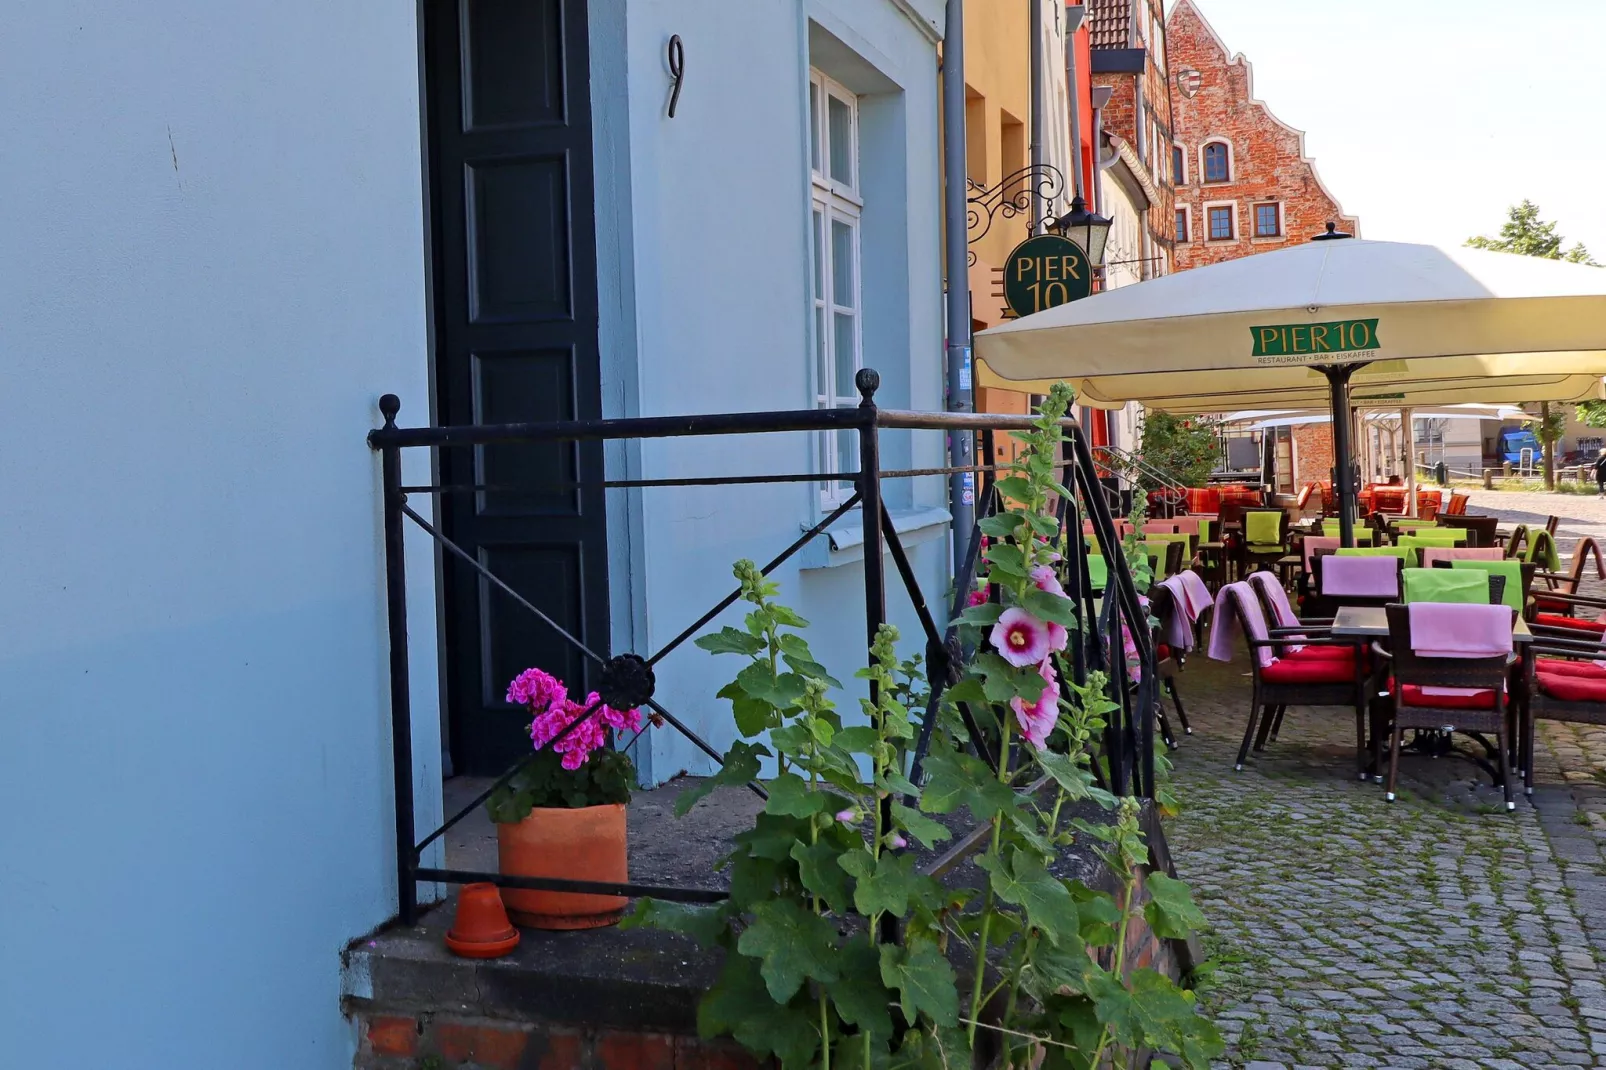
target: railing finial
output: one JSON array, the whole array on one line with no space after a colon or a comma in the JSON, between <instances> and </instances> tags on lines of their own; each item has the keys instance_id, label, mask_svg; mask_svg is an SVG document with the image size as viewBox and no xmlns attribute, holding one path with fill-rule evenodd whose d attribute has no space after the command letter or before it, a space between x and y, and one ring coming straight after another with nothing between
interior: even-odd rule
<instances>
[{"instance_id":1,"label":"railing finial","mask_svg":"<svg viewBox=\"0 0 1606 1070\"><path fill-rule=\"evenodd\" d=\"M862 397L861 407L873 406L873 396L880 384L879 374L874 369L866 367L859 370L855 376L855 384Z\"/></svg>"},{"instance_id":2,"label":"railing finial","mask_svg":"<svg viewBox=\"0 0 1606 1070\"><path fill-rule=\"evenodd\" d=\"M399 412L401 402L399 396L388 393L381 396L379 400L379 408L385 419L383 430L396 430L395 419Z\"/></svg>"}]
</instances>

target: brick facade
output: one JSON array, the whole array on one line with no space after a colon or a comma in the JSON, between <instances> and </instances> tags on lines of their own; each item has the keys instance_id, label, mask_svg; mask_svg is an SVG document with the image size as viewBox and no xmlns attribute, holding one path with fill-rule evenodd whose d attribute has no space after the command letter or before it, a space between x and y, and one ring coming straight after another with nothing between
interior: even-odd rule
<instances>
[{"instance_id":1,"label":"brick facade","mask_svg":"<svg viewBox=\"0 0 1606 1070\"><path fill-rule=\"evenodd\" d=\"M1296 425L1292 429L1296 491L1309 483L1330 480L1334 461L1333 440L1330 423Z\"/></svg>"},{"instance_id":2,"label":"brick facade","mask_svg":"<svg viewBox=\"0 0 1606 1070\"><path fill-rule=\"evenodd\" d=\"M1094 64L1093 86L1108 88L1112 95L1100 113L1101 129L1125 141L1138 156L1157 193L1147 213L1148 247L1137 250L1111 250L1110 258L1141 258L1143 279L1174 271L1172 247L1174 208L1168 150L1174 127L1168 68L1163 0L1097 0L1092 4ZM1100 73L1098 51L1141 49L1144 53L1143 73Z\"/></svg>"},{"instance_id":3,"label":"brick facade","mask_svg":"<svg viewBox=\"0 0 1606 1070\"><path fill-rule=\"evenodd\" d=\"M1312 160L1304 154L1304 134L1277 119L1264 103L1254 98L1251 65L1243 55L1232 55L1191 0L1177 0L1167 21L1175 137L1186 157L1185 181L1177 188L1177 207L1187 206L1190 215L1187 240L1176 243L1175 262L1179 270L1284 247L1323 232L1328 221L1359 237L1359 220L1348 215L1320 180ZM1229 178L1222 182L1205 182L1203 148L1216 141L1228 146ZM1231 207L1232 238L1211 240L1209 206ZM1256 237L1257 206L1277 206L1277 235ZM1198 89L1191 98L1177 84L1191 71L1198 71Z\"/></svg>"}]
</instances>

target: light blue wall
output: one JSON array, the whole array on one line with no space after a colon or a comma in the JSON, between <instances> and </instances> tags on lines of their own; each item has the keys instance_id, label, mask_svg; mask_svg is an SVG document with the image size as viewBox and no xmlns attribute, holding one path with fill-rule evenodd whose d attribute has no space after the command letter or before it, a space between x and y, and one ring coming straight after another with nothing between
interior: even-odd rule
<instances>
[{"instance_id":1,"label":"light blue wall","mask_svg":"<svg viewBox=\"0 0 1606 1070\"><path fill-rule=\"evenodd\" d=\"M599 209L607 405L617 415L791 409L813 405L808 326L807 82L810 59L863 95L865 362L883 374L883 406L941 408L942 325L936 33L940 3L875 0L733 3L723 0L608 0L593 4L594 103L598 135ZM650 652L694 620L730 590L732 561L773 557L821 516L811 486L649 489L610 501L616 632L616 646ZM614 471L647 478L806 471L812 445L803 434L647 441L613 456ZM862 564L841 562L832 567L782 568L783 598L817 623L809 638L839 676L847 680L865 657ZM687 646L660 665L660 701L722 749L733 736L727 703L713 695L739 666ZM639 761L651 781L712 768L705 758L670 730L658 730ZM886 465L940 465L944 447L938 434L887 433ZM940 602L946 582L946 538L929 528L911 554L926 591ZM888 498L902 515L943 504L942 480L889 485ZM676 119L665 117L669 88L665 49L672 33L685 42L685 79ZM924 645L889 558L888 605L912 652ZM804 564L828 565L823 548Z\"/></svg>"},{"instance_id":2,"label":"light blue wall","mask_svg":"<svg viewBox=\"0 0 1606 1070\"><path fill-rule=\"evenodd\" d=\"M97 0L24 0L8 5L0 46L0 360L0 845L0 1024L7 1066L38 1068L349 1068L352 1037L339 1012L339 949L394 912L389 731L377 464L362 442L381 392L402 394L415 422L428 419L416 39L413 5L382 0L244 5L182 0L140 5ZM440 808L432 586L429 547L415 540L412 601L420 811Z\"/></svg>"}]
</instances>

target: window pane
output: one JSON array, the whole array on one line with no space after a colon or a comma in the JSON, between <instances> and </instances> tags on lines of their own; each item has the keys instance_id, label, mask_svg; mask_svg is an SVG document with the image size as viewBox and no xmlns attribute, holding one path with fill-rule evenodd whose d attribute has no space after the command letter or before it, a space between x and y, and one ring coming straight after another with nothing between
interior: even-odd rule
<instances>
[{"instance_id":1,"label":"window pane","mask_svg":"<svg viewBox=\"0 0 1606 1070\"><path fill-rule=\"evenodd\" d=\"M833 314L834 322L834 334L833 338L835 370L836 393L839 398L853 398L857 392L854 384L856 347L855 342L856 317L851 314L837 312Z\"/></svg>"},{"instance_id":2,"label":"window pane","mask_svg":"<svg viewBox=\"0 0 1606 1070\"><path fill-rule=\"evenodd\" d=\"M1182 210L1177 210L1175 214L1175 238L1179 241L1188 241L1187 226L1187 213Z\"/></svg>"},{"instance_id":3,"label":"window pane","mask_svg":"<svg viewBox=\"0 0 1606 1070\"><path fill-rule=\"evenodd\" d=\"M814 332L816 356L816 373L815 378L818 394L824 405L830 400L832 374L829 355L826 312L823 306L817 304L814 309Z\"/></svg>"},{"instance_id":4,"label":"window pane","mask_svg":"<svg viewBox=\"0 0 1606 1070\"><path fill-rule=\"evenodd\" d=\"M853 277L853 225L835 217L831 221L831 250L832 294L835 304L851 308L857 308L855 281Z\"/></svg>"},{"instance_id":5,"label":"window pane","mask_svg":"<svg viewBox=\"0 0 1606 1070\"><path fill-rule=\"evenodd\" d=\"M821 142L820 102L821 88L818 83L810 82L809 111L811 154L811 166L814 171L823 173L821 154L822 149Z\"/></svg>"},{"instance_id":6,"label":"window pane","mask_svg":"<svg viewBox=\"0 0 1606 1070\"><path fill-rule=\"evenodd\" d=\"M853 473L859 469L857 438L857 433L853 431L839 431L835 433L837 446L836 466L835 470L842 473ZM837 484L845 490L846 484Z\"/></svg>"},{"instance_id":7,"label":"window pane","mask_svg":"<svg viewBox=\"0 0 1606 1070\"><path fill-rule=\"evenodd\" d=\"M1214 240L1227 239L1232 238L1232 228L1231 209L1224 207L1211 208L1209 214L1210 238Z\"/></svg>"},{"instance_id":8,"label":"window pane","mask_svg":"<svg viewBox=\"0 0 1606 1070\"><path fill-rule=\"evenodd\" d=\"M853 186L853 147L851 110L845 101L828 94L829 160L831 179L849 186Z\"/></svg>"},{"instance_id":9,"label":"window pane","mask_svg":"<svg viewBox=\"0 0 1606 1070\"><path fill-rule=\"evenodd\" d=\"M1280 233L1278 205L1256 205L1256 230L1257 236L1276 236Z\"/></svg>"},{"instance_id":10,"label":"window pane","mask_svg":"<svg viewBox=\"0 0 1606 1070\"><path fill-rule=\"evenodd\" d=\"M813 294L816 299L823 299L824 295L823 281L825 268L823 242L824 212L817 207L813 212L813 261L814 265Z\"/></svg>"},{"instance_id":11,"label":"window pane","mask_svg":"<svg viewBox=\"0 0 1606 1070\"><path fill-rule=\"evenodd\" d=\"M1223 182L1228 180L1227 147L1220 143L1213 143L1205 147L1205 180L1211 182Z\"/></svg>"},{"instance_id":12,"label":"window pane","mask_svg":"<svg viewBox=\"0 0 1606 1070\"><path fill-rule=\"evenodd\" d=\"M1184 182L1184 156L1183 149L1179 146L1174 146L1172 150L1172 160L1173 182L1178 185Z\"/></svg>"}]
</instances>

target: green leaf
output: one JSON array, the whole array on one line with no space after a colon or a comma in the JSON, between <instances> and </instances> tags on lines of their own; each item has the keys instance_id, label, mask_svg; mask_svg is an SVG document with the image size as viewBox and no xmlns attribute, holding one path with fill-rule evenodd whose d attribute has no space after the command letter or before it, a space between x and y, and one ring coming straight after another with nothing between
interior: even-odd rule
<instances>
[{"instance_id":1,"label":"green leaf","mask_svg":"<svg viewBox=\"0 0 1606 1070\"><path fill-rule=\"evenodd\" d=\"M926 816L917 810L895 801L892 805L893 820L925 847L930 848L952 837L950 830L940 822Z\"/></svg>"},{"instance_id":2,"label":"green leaf","mask_svg":"<svg viewBox=\"0 0 1606 1070\"><path fill-rule=\"evenodd\" d=\"M1077 626L1078 618L1076 603L1066 597L1034 588L1026 592L1022 600L1022 607L1029 613L1041 620L1059 624L1068 628Z\"/></svg>"},{"instance_id":3,"label":"green leaf","mask_svg":"<svg viewBox=\"0 0 1606 1070\"><path fill-rule=\"evenodd\" d=\"M795 1008L778 1005L770 998L754 960L738 955L727 955L719 977L700 1002L698 1008L698 1031L705 1039L729 1034L745 1047L760 1055L776 1054L787 1067L808 1067L819 1047L819 1036L813 1008Z\"/></svg>"},{"instance_id":4,"label":"green leaf","mask_svg":"<svg viewBox=\"0 0 1606 1070\"><path fill-rule=\"evenodd\" d=\"M748 738L754 738L780 723L779 714L767 703L752 697L734 680L719 691L716 697L727 698L732 704L733 716L740 734Z\"/></svg>"},{"instance_id":5,"label":"green leaf","mask_svg":"<svg viewBox=\"0 0 1606 1070\"><path fill-rule=\"evenodd\" d=\"M771 754L766 747L736 741L726 753L721 769L715 775L703 779L677 797L675 803L676 817L684 816L696 803L710 794L719 787L744 785L757 778L760 770L760 758Z\"/></svg>"},{"instance_id":6,"label":"green leaf","mask_svg":"<svg viewBox=\"0 0 1606 1070\"><path fill-rule=\"evenodd\" d=\"M876 786L879 790L898 795L917 795L919 791L918 787L904 775L895 769L888 769L876 782Z\"/></svg>"},{"instance_id":7,"label":"green leaf","mask_svg":"<svg viewBox=\"0 0 1606 1070\"><path fill-rule=\"evenodd\" d=\"M999 603L985 602L978 605L968 607L961 615L959 619L961 623L983 628L989 628L997 623L1006 607Z\"/></svg>"},{"instance_id":8,"label":"green leaf","mask_svg":"<svg viewBox=\"0 0 1606 1070\"><path fill-rule=\"evenodd\" d=\"M890 1038L894 1030L890 1012L893 997L882 981L880 971L880 952L866 933L851 939L839 952L840 978L827 986L827 991L841 1019L879 1038Z\"/></svg>"},{"instance_id":9,"label":"green leaf","mask_svg":"<svg viewBox=\"0 0 1606 1070\"><path fill-rule=\"evenodd\" d=\"M805 628L809 627L809 622L787 606L771 603L769 607L772 616L778 624L796 628Z\"/></svg>"},{"instance_id":10,"label":"green leaf","mask_svg":"<svg viewBox=\"0 0 1606 1070\"><path fill-rule=\"evenodd\" d=\"M1016 668L998 654L989 652L977 655L973 665L983 673L984 693L987 701L998 704L1007 704L1011 698L1020 697L1029 704L1037 701L1047 683L1035 667Z\"/></svg>"},{"instance_id":11,"label":"green leaf","mask_svg":"<svg viewBox=\"0 0 1606 1070\"><path fill-rule=\"evenodd\" d=\"M822 792L810 791L807 781L790 772L781 774L766 785L769 796L764 808L765 812L772 815L807 818L823 811L827 803L827 798Z\"/></svg>"},{"instance_id":12,"label":"green leaf","mask_svg":"<svg viewBox=\"0 0 1606 1070\"><path fill-rule=\"evenodd\" d=\"M844 729L836 735L836 744L851 753L868 754L880 743L880 736L873 727L857 726Z\"/></svg>"},{"instance_id":13,"label":"green leaf","mask_svg":"<svg viewBox=\"0 0 1606 1070\"><path fill-rule=\"evenodd\" d=\"M880 946L880 971L883 984L899 992L901 1006L906 1018L912 1022L922 1013L940 1027L952 1026L957 1023L958 1011L957 979L950 964L933 943L922 941L909 948L887 943Z\"/></svg>"},{"instance_id":14,"label":"green leaf","mask_svg":"<svg viewBox=\"0 0 1606 1070\"><path fill-rule=\"evenodd\" d=\"M782 1004L788 1001L800 990L805 978L828 984L839 976L835 964L837 931L826 919L807 910L791 900L773 899L755 906L753 920L738 939L737 947L740 954L761 960L760 972L771 997Z\"/></svg>"},{"instance_id":15,"label":"green leaf","mask_svg":"<svg viewBox=\"0 0 1606 1070\"><path fill-rule=\"evenodd\" d=\"M1024 502L1032 496L1032 489L1030 483L1024 478L1020 476L1011 476L997 480L995 486L998 493L1002 498L1008 499L1018 502Z\"/></svg>"},{"instance_id":16,"label":"green leaf","mask_svg":"<svg viewBox=\"0 0 1606 1070\"><path fill-rule=\"evenodd\" d=\"M848 875L837 861L842 848L825 839L812 844L797 841L791 846L790 855L798 864L800 877L804 886L811 894L819 896L834 912L844 913L852 903Z\"/></svg>"},{"instance_id":17,"label":"green leaf","mask_svg":"<svg viewBox=\"0 0 1606 1070\"><path fill-rule=\"evenodd\" d=\"M1098 968L1080 938L1072 936L1058 946L1044 942L1034 948L1023 982L1023 987L1040 1002L1046 1002L1050 997L1061 994L1078 995L1085 993L1091 974Z\"/></svg>"},{"instance_id":18,"label":"green leaf","mask_svg":"<svg viewBox=\"0 0 1606 1070\"><path fill-rule=\"evenodd\" d=\"M1144 882L1150 900L1144 906L1145 916L1154 932L1162 938L1185 939L1191 932L1204 928L1208 921L1192 899L1190 888L1186 883L1158 872L1150 872Z\"/></svg>"},{"instance_id":19,"label":"green leaf","mask_svg":"<svg viewBox=\"0 0 1606 1070\"><path fill-rule=\"evenodd\" d=\"M914 855L883 852L877 860L866 851L849 851L838 859L840 866L855 878L854 899L855 909L866 918L884 912L900 918L909 912L911 901L918 903L934 898L933 879L916 872Z\"/></svg>"},{"instance_id":20,"label":"green leaf","mask_svg":"<svg viewBox=\"0 0 1606 1070\"><path fill-rule=\"evenodd\" d=\"M1034 757L1037 763L1064 791L1069 800L1080 800L1086 798L1094 782L1091 771L1071 756L1047 750L1035 752Z\"/></svg>"},{"instance_id":21,"label":"green leaf","mask_svg":"<svg viewBox=\"0 0 1606 1070\"><path fill-rule=\"evenodd\" d=\"M990 821L993 815L1015 805L1014 791L999 782L980 759L956 751L938 749L927 756L925 767L927 780L921 794L920 809L928 813L951 813L963 806L969 808L978 821Z\"/></svg>"},{"instance_id":22,"label":"green leaf","mask_svg":"<svg viewBox=\"0 0 1606 1070\"><path fill-rule=\"evenodd\" d=\"M1000 899L1023 908L1031 925L1040 930L1056 945L1077 935L1079 927L1077 904L1065 886L1046 869L1040 860L1023 850L1015 849L1006 860L984 855L976 864L989 871L990 886Z\"/></svg>"},{"instance_id":23,"label":"green leaf","mask_svg":"<svg viewBox=\"0 0 1606 1070\"><path fill-rule=\"evenodd\" d=\"M1113 945L1117 937L1117 926L1120 920L1120 913L1112 897L1107 893L1096 891L1079 881L1070 881L1069 889L1077 905L1079 917L1079 935L1087 945L1095 948Z\"/></svg>"},{"instance_id":24,"label":"green leaf","mask_svg":"<svg viewBox=\"0 0 1606 1070\"><path fill-rule=\"evenodd\" d=\"M973 676L965 678L943 692L943 699L950 703L981 703L987 701L982 682L979 678Z\"/></svg>"},{"instance_id":25,"label":"green leaf","mask_svg":"<svg viewBox=\"0 0 1606 1070\"><path fill-rule=\"evenodd\" d=\"M1018 579L1024 579L1028 573L1024 556L1020 548L1011 544L995 544L987 549L985 555L993 570Z\"/></svg>"},{"instance_id":26,"label":"green leaf","mask_svg":"<svg viewBox=\"0 0 1606 1070\"><path fill-rule=\"evenodd\" d=\"M798 704L805 691L805 679L796 673L773 674L766 662L754 662L738 673L736 681L747 694L780 709L788 709Z\"/></svg>"},{"instance_id":27,"label":"green leaf","mask_svg":"<svg viewBox=\"0 0 1606 1070\"><path fill-rule=\"evenodd\" d=\"M697 647L714 654L736 653L750 656L756 654L765 648L765 642L760 638L731 627L725 627L720 632L699 637L693 641Z\"/></svg>"},{"instance_id":28,"label":"green leaf","mask_svg":"<svg viewBox=\"0 0 1606 1070\"><path fill-rule=\"evenodd\" d=\"M690 936L706 947L717 945L728 931L729 910L724 904L689 904L644 898L637 901L635 909L620 922L620 929L648 928L685 934Z\"/></svg>"},{"instance_id":29,"label":"green leaf","mask_svg":"<svg viewBox=\"0 0 1606 1070\"><path fill-rule=\"evenodd\" d=\"M733 842L746 850L748 856L783 862L791 857L792 846L799 840L806 837L809 826L808 820L787 816L782 816L764 812L757 815L753 826L733 836Z\"/></svg>"},{"instance_id":30,"label":"green leaf","mask_svg":"<svg viewBox=\"0 0 1606 1070\"><path fill-rule=\"evenodd\" d=\"M1020 523L1019 514L1006 512L987 517L977 523L983 534L996 538L1009 538L1015 535Z\"/></svg>"}]
</instances>

